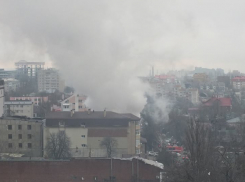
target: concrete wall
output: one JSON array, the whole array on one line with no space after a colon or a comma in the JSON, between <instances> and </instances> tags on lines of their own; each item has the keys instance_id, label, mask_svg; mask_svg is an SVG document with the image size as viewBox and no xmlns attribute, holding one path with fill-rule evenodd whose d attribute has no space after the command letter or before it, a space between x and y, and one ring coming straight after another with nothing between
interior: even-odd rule
<instances>
[{"instance_id":1,"label":"concrete wall","mask_svg":"<svg viewBox=\"0 0 245 182\"><path fill-rule=\"evenodd\" d=\"M66 128L62 127L58 128L49 128L45 127L44 130L44 136L43 134L44 140L44 149L46 145L48 138L51 133L56 133L59 131L65 131L67 136L70 138L71 144L71 152L72 156L81 157L89 157L89 154L87 150L84 149L87 149L87 140L88 134L87 128Z\"/></svg>"},{"instance_id":2,"label":"concrete wall","mask_svg":"<svg viewBox=\"0 0 245 182\"><path fill-rule=\"evenodd\" d=\"M42 145L42 123L40 122L32 121L18 120L4 119L0 119L0 143L1 147L0 152L5 153L16 153L25 154L25 156L41 157L43 148ZM12 144L12 148L8 148L10 143ZM28 125L30 125L32 129L28 129ZM9 135L12 135L12 139L9 139ZM32 145L29 149L28 144L28 143ZM12 129L9 129L8 126L12 126ZM22 148L20 148L19 144L22 144ZM19 124L21 127L21 129L18 128ZM31 138L28 137L28 135L31 135ZM21 138L18 136L21 135Z\"/></svg>"},{"instance_id":3,"label":"concrete wall","mask_svg":"<svg viewBox=\"0 0 245 182\"><path fill-rule=\"evenodd\" d=\"M83 160L59 161L25 161L19 162L15 161L0 161L0 171L1 181L6 182L69 182L76 181L93 182L95 181L100 182L104 182L105 180L109 180L110 176L115 177L115 181L120 182L130 182L134 181L143 182L158 182L161 180L159 178L161 170L160 168L147 164L142 161L133 159L133 161L127 160L111 159L81 159Z\"/></svg>"}]
</instances>

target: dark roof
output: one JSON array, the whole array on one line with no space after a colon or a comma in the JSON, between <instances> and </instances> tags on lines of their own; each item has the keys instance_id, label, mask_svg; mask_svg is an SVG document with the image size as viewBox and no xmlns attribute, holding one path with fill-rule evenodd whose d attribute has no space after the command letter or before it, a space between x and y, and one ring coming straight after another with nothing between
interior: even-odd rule
<instances>
[{"instance_id":1,"label":"dark roof","mask_svg":"<svg viewBox=\"0 0 245 182\"><path fill-rule=\"evenodd\" d=\"M78 120L76 119L83 120L118 120L135 121L139 121L140 119L140 118L134 115L129 113L125 114L121 114L110 111L106 111L106 115L104 118L104 111L91 111L89 115L87 111L81 112L76 112L71 116L71 112L67 111L63 111L59 112L51 112L46 115L46 119L48 120L57 119L65 119L74 120L72 119Z\"/></svg>"}]
</instances>

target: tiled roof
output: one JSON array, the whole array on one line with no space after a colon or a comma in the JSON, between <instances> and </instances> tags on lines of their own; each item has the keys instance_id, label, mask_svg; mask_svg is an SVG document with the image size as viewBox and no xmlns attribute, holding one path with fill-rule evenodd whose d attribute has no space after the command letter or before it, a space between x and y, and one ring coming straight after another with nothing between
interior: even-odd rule
<instances>
[{"instance_id":1,"label":"tiled roof","mask_svg":"<svg viewBox=\"0 0 245 182\"><path fill-rule=\"evenodd\" d=\"M116 113L111 111L106 111L106 115L104 118L104 111L91 111L89 115L87 111L81 112L75 112L71 117L71 112L67 111L63 111L61 112L51 112L47 113L46 118L47 119L77 119L84 120L82 119L91 120L95 119L97 120L99 119L106 120L104 119L108 120L112 119L113 120L122 120L135 121L139 121L140 119L140 118L134 115L129 113L123 114Z\"/></svg>"},{"instance_id":2,"label":"tiled roof","mask_svg":"<svg viewBox=\"0 0 245 182\"><path fill-rule=\"evenodd\" d=\"M228 107L232 106L231 99L232 98L220 98L212 97L212 98L205 102L204 103L205 106L212 106L216 100L217 101L218 101L220 106L227 107Z\"/></svg>"}]
</instances>

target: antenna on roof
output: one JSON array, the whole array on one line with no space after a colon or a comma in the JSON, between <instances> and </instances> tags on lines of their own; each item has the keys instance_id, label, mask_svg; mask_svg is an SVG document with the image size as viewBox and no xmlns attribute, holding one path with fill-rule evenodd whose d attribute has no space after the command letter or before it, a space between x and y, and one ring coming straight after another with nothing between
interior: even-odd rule
<instances>
[{"instance_id":1,"label":"antenna on roof","mask_svg":"<svg viewBox=\"0 0 245 182\"><path fill-rule=\"evenodd\" d=\"M104 110L104 117L106 117L106 107Z\"/></svg>"}]
</instances>

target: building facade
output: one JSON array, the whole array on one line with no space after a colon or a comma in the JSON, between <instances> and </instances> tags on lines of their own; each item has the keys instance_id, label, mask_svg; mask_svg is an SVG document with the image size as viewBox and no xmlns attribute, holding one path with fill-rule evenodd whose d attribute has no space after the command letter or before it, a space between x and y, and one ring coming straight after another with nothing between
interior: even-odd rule
<instances>
[{"instance_id":1,"label":"building facade","mask_svg":"<svg viewBox=\"0 0 245 182\"><path fill-rule=\"evenodd\" d=\"M45 102L48 102L48 97L35 97L28 96L24 97L10 97L10 101L30 101L34 103L34 105L38 106L39 105Z\"/></svg>"},{"instance_id":2,"label":"building facade","mask_svg":"<svg viewBox=\"0 0 245 182\"><path fill-rule=\"evenodd\" d=\"M9 79L4 79L5 92L7 92L16 91L20 86L20 81L16 79L12 78L7 78Z\"/></svg>"},{"instance_id":3,"label":"building facade","mask_svg":"<svg viewBox=\"0 0 245 182\"><path fill-rule=\"evenodd\" d=\"M3 153L15 153L24 154L24 156L36 157L40 157L42 156L43 148L43 143L42 139L43 139L42 133L43 129L42 121L33 120L29 119L17 118L1 118L0 121L0 130L1 136L0 141L1 147L0 152Z\"/></svg>"},{"instance_id":4,"label":"building facade","mask_svg":"<svg viewBox=\"0 0 245 182\"><path fill-rule=\"evenodd\" d=\"M2 117L4 113L4 81L2 80L0 80L0 117Z\"/></svg>"},{"instance_id":5,"label":"building facade","mask_svg":"<svg viewBox=\"0 0 245 182\"><path fill-rule=\"evenodd\" d=\"M16 71L14 70L8 70L0 69L0 79L4 79L15 78Z\"/></svg>"},{"instance_id":6,"label":"building facade","mask_svg":"<svg viewBox=\"0 0 245 182\"><path fill-rule=\"evenodd\" d=\"M76 94L74 94L72 95L66 99L61 102L61 110L64 111L69 111L73 110L81 112L82 111L87 111L86 104L85 106L85 101L87 98L87 96Z\"/></svg>"},{"instance_id":7,"label":"building facade","mask_svg":"<svg viewBox=\"0 0 245 182\"><path fill-rule=\"evenodd\" d=\"M5 109L4 115L7 116L25 116L31 118L33 118L34 114L34 106L33 102L29 101L7 101L6 103L5 101L4 111Z\"/></svg>"},{"instance_id":8,"label":"building facade","mask_svg":"<svg viewBox=\"0 0 245 182\"><path fill-rule=\"evenodd\" d=\"M55 133L59 131L65 131L67 135L71 141L71 146L72 156L77 157L107 157L106 148L101 147L101 143L105 138L110 137L115 139L117 143L113 157L132 156L140 153L140 131L139 118L131 114L121 114L113 112L108 111L104 111L70 112L62 111L60 112L52 112L46 115L46 122L44 130L44 147L47 143L47 139L51 133Z\"/></svg>"},{"instance_id":9,"label":"building facade","mask_svg":"<svg viewBox=\"0 0 245 182\"><path fill-rule=\"evenodd\" d=\"M15 63L17 73L15 74L20 75L25 75L29 77L36 78L37 76L37 72L40 70L44 69L45 62L28 62L24 60L20 61Z\"/></svg>"},{"instance_id":10,"label":"building facade","mask_svg":"<svg viewBox=\"0 0 245 182\"><path fill-rule=\"evenodd\" d=\"M238 90L245 89L245 76L237 76L239 77L235 77L232 79L232 83L233 89Z\"/></svg>"},{"instance_id":11,"label":"building facade","mask_svg":"<svg viewBox=\"0 0 245 182\"><path fill-rule=\"evenodd\" d=\"M65 91L64 90L64 82L61 78L58 70L52 69L48 69L44 70L39 70L38 73L38 91L40 92L44 91L49 93L53 93L57 90L61 92Z\"/></svg>"}]
</instances>

